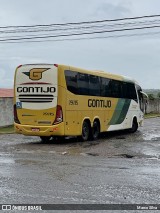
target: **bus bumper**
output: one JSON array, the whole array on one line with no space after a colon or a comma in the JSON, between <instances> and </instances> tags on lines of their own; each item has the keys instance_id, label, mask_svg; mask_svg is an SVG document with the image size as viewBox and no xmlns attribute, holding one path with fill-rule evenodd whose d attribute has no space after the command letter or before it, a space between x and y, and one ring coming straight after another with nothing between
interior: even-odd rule
<instances>
[{"instance_id":1,"label":"bus bumper","mask_svg":"<svg viewBox=\"0 0 160 213\"><path fill-rule=\"evenodd\" d=\"M61 123L56 125L50 126L35 126L27 125L23 125L15 123L14 122L14 126L16 133L17 133L25 135L34 136L63 136L64 134L64 124L63 122Z\"/></svg>"}]
</instances>

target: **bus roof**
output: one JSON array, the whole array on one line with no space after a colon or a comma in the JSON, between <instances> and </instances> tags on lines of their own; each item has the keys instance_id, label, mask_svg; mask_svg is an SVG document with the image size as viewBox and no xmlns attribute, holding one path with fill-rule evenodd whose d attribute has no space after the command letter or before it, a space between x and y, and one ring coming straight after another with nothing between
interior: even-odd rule
<instances>
[{"instance_id":1,"label":"bus roof","mask_svg":"<svg viewBox=\"0 0 160 213\"><path fill-rule=\"evenodd\" d=\"M100 70L88 70L84 69L71 66L69 66L69 69L75 71L83 72L85 73L89 73L93 75L97 75L103 77L110 78L116 80L124 81L127 82L131 82L139 85L139 83L134 79L126 76L115 74L108 72ZM65 66L66 68L66 65L58 65L61 66Z\"/></svg>"},{"instance_id":2,"label":"bus roof","mask_svg":"<svg viewBox=\"0 0 160 213\"><path fill-rule=\"evenodd\" d=\"M57 64L43 63L39 63L37 64L24 64L17 67L18 68L22 66L33 65L33 66L36 65L52 65L58 67L62 67L64 69L69 69L75 71L81 72L84 73L88 73L93 75L97 75L99 76L113 79L127 82L131 82L139 85L139 84L135 79L125 76L117 74L115 74L108 72L100 70L89 70L85 69L72 66L61 64Z\"/></svg>"}]
</instances>

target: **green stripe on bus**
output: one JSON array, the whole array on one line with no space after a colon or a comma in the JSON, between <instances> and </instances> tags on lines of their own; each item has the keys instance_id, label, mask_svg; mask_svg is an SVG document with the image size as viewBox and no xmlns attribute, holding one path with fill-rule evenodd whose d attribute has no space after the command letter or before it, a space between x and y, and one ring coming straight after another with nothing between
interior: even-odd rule
<instances>
[{"instance_id":1,"label":"green stripe on bus","mask_svg":"<svg viewBox=\"0 0 160 213\"><path fill-rule=\"evenodd\" d=\"M114 113L109 123L109 125L121 124L124 120L128 111L130 104L131 100L129 99L119 99Z\"/></svg>"}]
</instances>

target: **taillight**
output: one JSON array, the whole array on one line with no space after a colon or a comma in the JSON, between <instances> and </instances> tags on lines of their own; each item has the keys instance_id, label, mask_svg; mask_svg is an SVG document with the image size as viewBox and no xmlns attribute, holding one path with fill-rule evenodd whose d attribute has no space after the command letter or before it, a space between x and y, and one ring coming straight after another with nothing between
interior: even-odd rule
<instances>
[{"instance_id":1,"label":"taillight","mask_svg":"<svg viewBox=\"0 0 160 213\"><path fill-rule=\"evenodd\" d=\"M58 64L54 64L55 67L58 67Z\"/></svg>"},{"instance_id":2,"label":"taillight","mask_svg":"<svg viewBox=\"0 0 160 213\"><path fill-rule=\"evenodd\" d=\"M55 120L53 124L57 124L62 122L63 120L63 116L62 107L59 105L57 105L56 116Z\"/></svg>"},{"instance_id":3,"label":"taillight","mask_svg":"<svg viewBox=\"0 0 160 213\"><path fill-rule=\"evenodd\" d=\"M21 124L20 123L20 122L18 118L17 112L16 105L14 105L14 119L15 123Z\"/></svg>"}]
</instances>

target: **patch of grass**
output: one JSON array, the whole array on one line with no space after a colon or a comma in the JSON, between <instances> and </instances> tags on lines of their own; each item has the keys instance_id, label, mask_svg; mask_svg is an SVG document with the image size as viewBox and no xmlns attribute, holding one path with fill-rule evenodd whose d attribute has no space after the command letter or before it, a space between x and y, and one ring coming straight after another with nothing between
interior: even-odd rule
<instances>
[{"instance_id":1,"label":"patch of grass","mask_svg":"<svg viewBox=\"0 0 160 213\"><path fill-rule=\"evenodd\" d=\"M14 127L13 125L9 125L11 126L1 127L0 128L0 134L10 134L15 132Z\"/></svg>"},{"instance_id":2,"label":"patch of grass","mask_svg":"<svg viewBox=\"0 0 160 213\"><path fill-rule=\"evenodd\" d=\"M160 117L160 113L147 113L149 114L146 114L145 113L144 118L149 118Z\"/></svg>"}]
</instances>

